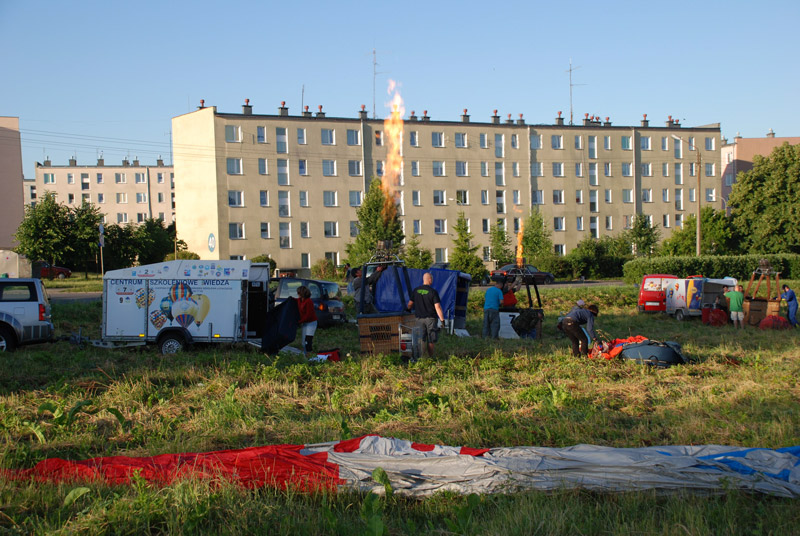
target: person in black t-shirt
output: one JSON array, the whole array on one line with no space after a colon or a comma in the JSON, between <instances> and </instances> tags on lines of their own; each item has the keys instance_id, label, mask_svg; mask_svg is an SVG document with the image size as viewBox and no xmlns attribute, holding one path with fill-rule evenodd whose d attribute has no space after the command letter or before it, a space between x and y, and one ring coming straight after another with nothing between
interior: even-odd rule
<instances>
[{"instance_id":1,"label":"person in black t-shirt","mask_svg":"<svg viewBox=\"0 0 800 536\"><path fill-rule=\"evenodd\" d=\"M423 285L415 288L411 294L408 304L408 310L413 309L417 318L417 326L424 327L424 338L427 342L427 351L429 356L433 358L434 352L434 345L438 338L438 322L444 322L444 317L440 302L440 297L437 291L432 287L433 279L430 273L423 274Z\"/></svg>"}]
</instances>

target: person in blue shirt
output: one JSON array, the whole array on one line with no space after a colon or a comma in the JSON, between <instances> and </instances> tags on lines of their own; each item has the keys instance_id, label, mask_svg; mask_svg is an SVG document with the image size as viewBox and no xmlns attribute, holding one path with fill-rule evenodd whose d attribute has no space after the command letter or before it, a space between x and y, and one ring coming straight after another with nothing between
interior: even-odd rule
<instances>
[{"instance_id":1,"label":"person in blue shirt","mask_svg":"<svg viewBox=\"0 0 800 536\"><path fill-rule=\"evenodd\" d=\"M504 285L504 280L495 281L495 285L489 288L485 293L484 314L484 320L482 334L483 338L490 337L496 340L499 336L500 324L499 310L503 300L503 293L502 289Z\"/></svg>"},{"instance_id":2,"label":"person in blue shirt","mask_svg":"<svg viewBox=\"0 0 800 536\"><path fill-rule=\"evenodd\" d=\"M582 355L587 356L589 351L589 346L586 334L588 334L595 343L597 339L597 335L594 328L594 319L599 313L599 308L595 305L589 305L588 307L582 308L577 306L572 308L567 315L562 320L561 325L563 331L571 341L572 351L572 356L577 356ZM585 326L586 333L585 333L581 326Z\"/></svg>"},{"instance_id":3,"label":"person in blue shirt","mask_svg":"<svg viewBox=\"0 0 800 536\"><path fill-rule=\"evenodd\" d=\"M797 320L796 316L798 307L798 302L794 291L789 288L785 283L782 287L783 292L780 297L787 302L787 316L788 320L793 327L797 327Z\"/></svg>"}]
</instances>

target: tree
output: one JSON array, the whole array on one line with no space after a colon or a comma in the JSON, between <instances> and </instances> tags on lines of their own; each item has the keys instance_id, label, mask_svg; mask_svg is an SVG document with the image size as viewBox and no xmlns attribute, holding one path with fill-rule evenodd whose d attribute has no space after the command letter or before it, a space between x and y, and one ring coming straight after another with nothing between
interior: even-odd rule
<instances>
[{"instance_id":1,"label":"tree","mask_svg":"<svg viewBox=\"0 0 800 536\"><path fill-rule=\"evenodd\" d=\"M631 229L626 232L627 238L630 242L635 255L640 257L643 256L650 256L654 254L660 237L660 232L657 224L651 226L649 218L643 214L637 214L635 218Z\"/></svg>"},{"instance_id":2,"label":"tree","mask_svg":"<svg viewBox=\"0 0 800 536\"><path fill-rule=\"evenodd\" d=\"M153 218L148 218L134 229L133 234L137 246L136 250L139 264L150 264L162 262L169 253L174 253L174 242L162 220Z\"/></svg>"},{"instance_id":3,"label":"tree","mask_svg":"<svg viewBox=\"0 0 800 536\"><path fill-rule=\"evenodd\" d=\"M69 211L69 225L68 232L70 265L75 267L83 266L85 277L88 277L88 270L90 265L97 266L97 255L99 251L99 226L102 220L102 214L98 206L84 201L81 205Z\"/></svg>"},{"instance_id":4,"label":"tree","mask_svg":"<svg viewBox=\"0 0 800 536\"><path fill-rule=\"evenodd\" d=\"M54 192L45 192L36 205L26 207L24 217L15 234L15 239L19 245L15 248L16 252L25 256L32 262L39 261L45 261L56 264L62 261L72 250L69 238L69 211L66 206L58 204Z\"/></svg>"},{"instance_id":5,"label":"tree","mask_svg":"<svg viewBox=\"0 0 800 536\"><path fill-rule=\"evenodd\" d=\"M450 268L459 271L470 274L473 281L479 282L488 274L482 260L476 253L480 246L478 245L473 246L472 243L474 236L470 231L464 212L460 212L456 223L453 229L457 235L454 239L454 251L450 259Z\"/></svg>"},{"instance_id":6,"label":"tree","mask_svg":"<svg viewBox=\"0 0 800 536\"><path fill-rule=\"evenodd\" d=\"M116 224L110 224L105 226L105 247L103 248L104 262L104 269L108 270L128 267L132 266L137 256L137 245L134 236L134 229L132 225L120 226Z\"/></svg>"},{"instance_id":7,"label":"tree","mask_svg":"<svg viewBox=\"0 0 800 536\"><path fill-rule=\"evenodd\" d=\"M735 227L743 239L746 250L755 253L800 253L800 170L800 145L791 145L785 143L777 148L767 157L755 156L753 161L754 165L751 170L739 173L729 198L729 203Z\"/></svg>"},{"instance_id":8,"label":"tree","mask_svg":"<svg viewBox=\"0 0 800 536\"><path fill-rule=\"evenodd\" d=\"M391 199L385 195L380 179L373 179L362 205L357 211L358 223L358 233L354 241L346 245L347 259L354 267L369 261L376 249L378 240L389 240L393 243L391 253L398 254L405 235L397 215L396 206Z\"/></svg>"},{"instance_id":9,"label":"tree","mask_svg":"<svg viewBox=\"0 0 800 536\"><path fill-rule=\"evenodd\" d=\"M523 236L522 240L523 252L529 263L540 263L553 255L553 245L549 229L545 225L544 220L538 210L533 210L523 224Z\"/></svg>"},{"instance_id":10,"label":"tree","mask_svg":"<svg viewBox=\"0 0 800 536\"><path fill-rule=\"evenodd\" d=\"M406 240L403 258L406 266L410 268L423 269L430 267L433 262L433 255L429 249L421 247L418 236L415 234Z\"/></svg>"},{"instance_id":11,"label":"tree","mask_svg":"<svg viewBox=\"0 0 800 536\"><path fill-rule=\"evenodd\" d=\"M741 253L740 240L736 237L731 219L727 216L723 210L716 210L712 207L706 206L701 209L701 254L719 255L736 254ZM670 238L666 239L662 244L661 249L662 254L674 256L687 255L694 255L696 251L696 219L695 215L689 215L684 222L683 227L675 230Z\"/></svg>"},{"instance_id":12,"label":"tree","mask_svg":"<svg viewBox=\"0 0 800 536\"><path fill-rule=\"evenodd\" d=\"M491 253L492 259L496 261L498 267L513 262L515 258L515 252L512 250L511 241L503 225L497 222L491 227L490 239Z\"/></svg>"}]
</instances>

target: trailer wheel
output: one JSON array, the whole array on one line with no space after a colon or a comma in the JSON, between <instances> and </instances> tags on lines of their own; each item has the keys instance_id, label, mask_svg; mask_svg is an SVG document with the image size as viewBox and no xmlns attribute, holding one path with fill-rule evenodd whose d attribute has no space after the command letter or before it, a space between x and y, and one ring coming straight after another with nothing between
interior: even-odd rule
<instances>
[{"instance_id":1,"label":"trailer wheel","mask_svg":"<svg viewBox=\"0 0 800 536\"><path fill-rule=\"evenodd\" d=\"M3 325L4 326L0 326L0 352L10 352L14 350L16 346L16 339L14 334L12 330L7 326Z\"/></svg>"},{"instance_id":2,"label":"trailer wheel","mask_svg":"<svg viewBox=\"0 0 800 536\"><path fill-rule=\"evenodd\" d=\"M682 309L678 309L677 311L676 309L675 316L676 320L681 321L682 321L685 319L685 315L683 310Z\"/></svg>"},{"instance_id":3,"label":"trailer wheel","mask_svg":"<svg viewBox=\"0 0 800 536\"><path fill-rule=\"evenodd\" d=\"M184 337L177 333L170 333L161 338L159 342L159 349L160 353L166 355L179 353L185 348L186 342Z\"/></svg>"}]
</instances>

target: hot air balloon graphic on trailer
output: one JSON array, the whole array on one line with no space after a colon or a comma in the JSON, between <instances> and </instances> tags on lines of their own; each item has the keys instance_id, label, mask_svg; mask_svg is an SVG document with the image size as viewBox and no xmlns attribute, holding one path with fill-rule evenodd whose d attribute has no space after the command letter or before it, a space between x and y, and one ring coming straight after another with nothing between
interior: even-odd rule
<instances>
[{"instance_id":1,"label":"hot air balloon graphic on trailer","mask_svg":"<svg viewBox=\"0 0 800 536\"><path fill-rule=\"evenodd\" d=\"M210 309L211 301L207 296L203 295L196 294L191 297L197 304L197 311L194 320L195 324L199 327L202 323L206 317Z\"/></svg>"},{"instance_id":2,"label":"hot air balloon graphic on trailer","mask_svg":"<svg viewBox=\"0 0 800 536\"><path fill-rule=\"evenodd\" d=\"M192 291L191 287L187 284L183 282L177 282L171 286L168 296L173 303L181 299L186 298L190 298L192 295Z\"/></svg>"},{"instance_id":3,"label":"hot air balloon graphic on trailer","mask_svg":"<svg viewBox=\"0 0 800 536\"><path fill-rule=\"evenodd\" d=\"M177 323L183 327L186 328L193 322L198 311L198 304L191 298L182 298L175 301L172 306L172 315Z\"/></svg>"}]
</instances>

